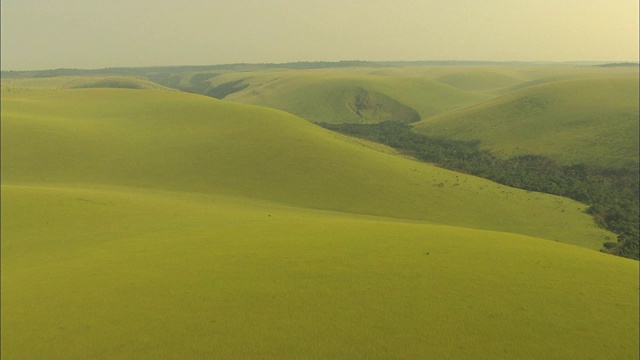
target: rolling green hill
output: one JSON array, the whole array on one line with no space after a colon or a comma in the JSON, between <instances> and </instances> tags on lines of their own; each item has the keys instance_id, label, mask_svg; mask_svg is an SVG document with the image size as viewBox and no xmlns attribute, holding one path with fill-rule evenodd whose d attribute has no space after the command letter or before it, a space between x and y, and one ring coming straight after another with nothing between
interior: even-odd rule
<instances>
[{"instance_id":1,"label":"rolling green hill","mask_svg":"<svg viewBox=\"0 0 640 360\"><path fill-rule=\"evenodd\" d=\"M509 94L487 102L431 118L415 124L415 130L432 136L469 141L479 141L482 147L507 157L530 154L546 155L566 164L577 163L605 166L638 168L638 77L621 78L603 78L572 80L548 83Z\"/></svg>"},{"instance_id":2,"label":"rolling green hill","mask_svg":"<svg viewBox=\"0 0 640 360\"><path fill-rule=\"evenodd\" d=\"M636 358L638 346L638 263L583 248L517 235L297 208L240 198L105 187L42 187L2 185L2 357L30 359L111 358L325 358L364 359L380 357L477 359L550 358Z\"/></svg>"},{"instance_id":3,"label":"rolling green hill","mask_svg":"<svg viewBox=\"0 0 640 360\"><path fill-rule=\"evenodd\" d=\"M186 71L171 73L146 73L147 77L167 86L218 98L280 109L314 122L335 123L375 123L391 120L407 123L430 118L441 114L470 106L519 90L542 84L574 79L593 79L617 77L638 77L638 71L634 68L607 68L565 65L541 66L524 65L444 66L374 66L319 68L299 69L283 63L280 68L276 66L262 68L255 66L244 69L219 69L207 71Z\"/></svg>"},{"instance_id":4,"label":"rolling green hill","mask_svg":"<svg viewBox=\"0 0 640 360\"><path fill-rule=\"evenodd\" d=\"M3 96L2 182L13 184L99 184L207 193L222 193L274 201L312 208L404 218L460 226L525 234L599 249L609 233L595 227L591 218L583 212L586 206L570 200L508 188L491 182L375 151L281 111L216 100L200 96L166 91L110 89L30 90L20 93L16 90Z\"/></svg>"},{"instance_id":5,"label":"rolling green hill","mask_svg":"<svg viewBox=\"0 0 640 360\"><path fill-rule=\"evenodd\" d=\"M195 85L181 85L183 89L229 100L275 108L289 112L314 122L343 123L372 123L390 120L405 122L414 122L422 118L476 103L490 98L484 94L462 90L431 79L413 76L410 71L400 76L377 76L378 69L350 69L343 70L289 70L250 72L236 72L218 75ZM205 76L204 72L196 75ZM182 83L190 81L182 79Z\"/></svg>"},{"instance_id":6,"label":"rolling green hill","mask_svg":"<svg viewBox=\"0 0 640 360\"><path fill-rule=\"evenodd\" d=\"M2 253L2 357L23 359L112 358L442 358L638 358L638 262L595 252L610 233L596 227L582 204L563 198L513 189L380 151L367 144L330 132L286 112L162 89L58 88L53 78L47 87L22 86L18 80L2 87Z\"/></svg>"}]
</instances>

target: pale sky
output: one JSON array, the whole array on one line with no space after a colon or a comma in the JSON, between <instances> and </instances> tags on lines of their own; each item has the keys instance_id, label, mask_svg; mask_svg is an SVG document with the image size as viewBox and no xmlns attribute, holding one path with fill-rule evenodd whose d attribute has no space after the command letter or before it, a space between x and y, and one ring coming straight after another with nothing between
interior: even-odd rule
<instances>
[{"instance_id":1,"label":"pale sky","mask_svg":"<svg viewBox=\"0 0 640 360\"><path fill-rule=\"evenodd\" d=\"M273 63L303 61L367 60L371 61L422 60L555 61L639 61L638 0L310 0L1 0L1 65L3 70L27 70L65 68L88 68L181 65L206 65L236 63Z\"/></svg>"}]
</instances>

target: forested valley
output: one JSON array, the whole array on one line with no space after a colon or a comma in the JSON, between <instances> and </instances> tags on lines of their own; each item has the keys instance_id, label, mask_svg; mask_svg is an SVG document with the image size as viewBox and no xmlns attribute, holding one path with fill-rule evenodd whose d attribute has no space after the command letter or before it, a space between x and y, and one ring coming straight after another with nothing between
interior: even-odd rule
<instances>
[{"instance_id":1,"label":"forested valley","mask_svg":"<svg viewBox=\"0 0 640 360\"><path fill-rule=\"evenodd\" d=\"M600 226L617 234L617 240L604 243L601 251L637 260L640 256L639 223L639 176L636 169L604 168L584 164L562 165L549 157L537 155L526 155L503 159L486 150L482 150L477 142L464 142L431 137L413 132L410 125L392 121L387 121L375 124L339 124L319 123L325 128L352 136L388 145L405 154L426 162L433 163L448 169L486 178L501 184L531 191L535 191L567 197L589 205L588 211Z\"/></svg>"}]
</instances>

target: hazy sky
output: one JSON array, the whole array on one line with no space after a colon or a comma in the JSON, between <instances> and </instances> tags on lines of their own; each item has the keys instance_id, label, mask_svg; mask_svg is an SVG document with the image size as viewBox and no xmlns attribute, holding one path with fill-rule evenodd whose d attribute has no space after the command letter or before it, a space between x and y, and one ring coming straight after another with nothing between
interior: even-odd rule
<instances>
[{"instance_id":1,"label":"hazy sky","mask_svg":"<svg viewBox=\"0 0 640 360\"><path fill-rule=\"evenodd\" d=\"M607 61L638 61L638 0L307 0L1 0L1 65L4 70L67 68L95 68L129 66L184 65L305 61L370 60L472 60L569 61L584 60Z\"/></svg>"}]
</instances>

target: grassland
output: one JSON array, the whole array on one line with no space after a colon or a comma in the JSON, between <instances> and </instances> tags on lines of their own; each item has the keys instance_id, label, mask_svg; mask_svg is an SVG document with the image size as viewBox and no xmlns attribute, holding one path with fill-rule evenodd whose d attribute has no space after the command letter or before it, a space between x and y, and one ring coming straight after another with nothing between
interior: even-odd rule
<instances>
[{"instance_id":1,"label":"grassland","mask_svg":"<svg viewBox=\"0 0 640 360\"><path fill-rule=\"evenodd\" d=\"M431 118L415 124L416 131L439 137L470 141L479 141L484 148L506 157L530 154L537 154L551 157L564 164L583 163L607 167L638 167L638 117L638 77L617 77L558 81L527 88L484 103Z\"/></svg>"},{"instance_id":2,"label":"grassland","mask_svg":"<svg viewBox=\"0 0 640 360\"><path fill-rule=\"evenodd\" d=\"M273 201L304 207L411 219L451 225L517 233L586 246L597 250L611 234L595 227L591 218L584 213L585 205L566 199L513 189L480 179L378 152L283 112L176 92L147 90L103 89L42 90L28 89L21 93L17 89L3 97L2 182L13 184L98 184L206 193L222 193Z\"/></svg>"},{"instance_id":3,"label":"grassland","mask_svg":"<svg viewBox=\"0 0 640 360\"><path fill-rule=\"evenodd\" d=\"M375 123L390 120L416 124L416 131L449 139L479 141L484 147L505 157L532 154L549 156L564 164L585 163L598 166L637 167L638 159L638 69L633 67L553 66L473 66L371 67L301 70L289 69L274 69L250 71L201 72L174 74L176 87L229 100L281 109L316 123Z\"/></svg>"},{"instance_id":4,"label":"grassland","mask_svg":"<svg viewBox=\"0 0 640 360\"><path fill-rule=\"evenodd\" d=\"M479 94L471 93L429 79L406 76L390 77L367 73L325 70L293 71L256 73L252 74L236 73L222 75L211 80L212 85L241 80L249 87L229 95L225 99L275 108L287 111L314 122L343 123L369 123L390 120L405 122L413 122L425 117L479 102L487 97Z\"/></svg>"},{"instance_id":5,"label":"grassland","mask_svg":"<svg viewBox=\"0 0 640 360\"><path fill-rule=\"evenodd\" d=\"M486 148L506 156L528 154L550 156L563 163L586 162L593 165L637 166L637 139L638 97L638 68L633 66L581 66L575 65L493 64L457 66L453 63L444 63L437 66L392 66L386 63L346 62L332 64L320 63L263 64L259 65L243 64L203 67L186 67L88 70L64 70L24 73L33 77L29 86L42 86L43 82L54 83L61 77L50 77L56 74L92 74L94 81L88 82L86 77L66 77L68 83L57 87L93 86L122 87L157 87L161 84L167 87L229 100L280 109L316 123L374 123L390 120L411 123L420 120L415 130L454 139L477 140ZM20 74L4 72L7 78L20 78ZM515 123L518 128L515 132L511 130ZM543 105L539 99L549 100Z\"/></svg>"},{"instance_id":6,"label":"grassland","mask_svg":"<svg viewBox=\"0 0 640 360\"><path fill-rule=\"evenodd\" d=\"M3 186L2 293L2 358L223 358L482 358L634 358L638 344L638 263L573 246L517 235L297 208L243 199L118 188Z\"/></svg>"},{"instance_id":7,"label":"grassland","mask_svg":"<svg viewBox=\"0 0 640 360\"><path fill-rule=\"evenodd\" d=\"M49 78L47 86L2 81L2 358L50 358L426 358L638 358L638 262L594 252L611 233L596 227L581 204L563 198L522 191L413 161L328 131L285 112L161 89L65 88ZM96 80L77 79L76 86Z\"/></svg>"}]
</instances>

